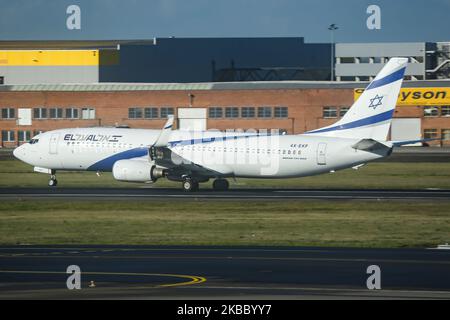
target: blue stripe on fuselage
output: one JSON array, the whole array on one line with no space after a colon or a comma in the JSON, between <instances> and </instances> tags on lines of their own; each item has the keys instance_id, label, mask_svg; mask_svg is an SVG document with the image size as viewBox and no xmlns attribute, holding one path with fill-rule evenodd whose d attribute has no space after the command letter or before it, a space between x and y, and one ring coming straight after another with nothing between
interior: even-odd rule
<instances>
[{"instance_id":1,"label":"blue stripe on fuselage","mask_svg":"<svg viewBox=\"0 0 450 320\"><path fill-rule=\"evenodd\" d=\"M169 142L170 147L198 144L216 142L223 141L240 139L244 138L257 137L265 136L269 137L271 135L255 134L254 135L236 136L230 136L210 137L193 139L173 141Z\"/></svg>"},{"instance_id":2,"label":"blue stripe on fuselage","mask_svg":"<svg viewBox=\"0 0 450 320\"><path fill-rule=\"evenodd\" d=\"M88 171L111 171L113 166L116 161L121 160L134 158L148 155L148 148L144 148L136 148L128 150L118 153L99 161L87 168Z\"/></svg>"},{"instance_id":3,"label":"blue stripe on fuselage","mask_svg":"<svg viewBox=\"0 0 450 320\"><path fill-rule=\"evenodd\" d=\"M327 128L310 131L306 132L307 133L316 133L332 131L351 129L369 125L374 124L388 120L392 118L394 110L390 110L379 114L358 120L354 121L344 124Z\"/></svg>"}]
</instances>

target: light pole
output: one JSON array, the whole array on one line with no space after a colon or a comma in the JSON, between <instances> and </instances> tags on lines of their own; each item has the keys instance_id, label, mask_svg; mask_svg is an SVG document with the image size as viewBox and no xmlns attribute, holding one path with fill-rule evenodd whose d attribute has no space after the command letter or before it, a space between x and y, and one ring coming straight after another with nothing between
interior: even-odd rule
<instances>
[{"instance_id":1,"label":"light pole","mask_svg":"<svg viewBox=\"0 0 450 320\"><path fill-rule=\"evenodd\" d=\"M329 31L330 29L331 39L331 81L334 81L334 31L338 29L338 27L333 22L328 28Z\"/></svg>"}]
</instances>

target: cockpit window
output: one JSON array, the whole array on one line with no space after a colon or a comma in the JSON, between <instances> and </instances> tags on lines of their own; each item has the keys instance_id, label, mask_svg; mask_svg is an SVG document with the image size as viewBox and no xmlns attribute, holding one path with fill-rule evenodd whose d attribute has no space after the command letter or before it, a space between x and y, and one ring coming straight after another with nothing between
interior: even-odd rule
<instances>
[{"instance_id":1,"label":"cockpit window","mask_svg":"<svg viewBox=\"0 0 450 320\"><path fill-rule=\"evenodd\" d=\"M31 144L35 144L39 142L39 139L31 139L29 143Z\"/></svg>"}]
</instances>

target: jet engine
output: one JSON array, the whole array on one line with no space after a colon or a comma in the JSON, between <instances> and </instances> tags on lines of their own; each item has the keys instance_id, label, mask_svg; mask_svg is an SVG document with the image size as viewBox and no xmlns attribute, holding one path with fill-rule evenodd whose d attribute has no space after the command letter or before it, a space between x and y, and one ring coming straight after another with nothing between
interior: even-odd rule
<instances>
[{"instance_id":1,"label":"jet engine","mask_svg":"<svg viewBox=\"0 0 450 320\"><path fill-rule=\"evenodd\" d=\"M165 169L157 166L152 162L147 161L143 160L120 160L114 163L112 170L113 175L116 180L130 182L156 182L157 179L165 176Z\"/></svg>"}]
</instances>

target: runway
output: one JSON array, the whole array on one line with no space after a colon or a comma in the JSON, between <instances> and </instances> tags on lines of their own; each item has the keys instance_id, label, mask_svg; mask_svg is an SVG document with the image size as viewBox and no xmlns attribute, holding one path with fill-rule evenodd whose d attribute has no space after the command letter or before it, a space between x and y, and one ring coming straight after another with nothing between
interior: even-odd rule
<instances>
[{"instance_id":1,"label":"runway","mask_svg":"<svg viewBox=\"0 0 450 320\"><path fill-rule=\"evenodd\" d=\"M27 299L31 298L48 299L110 298L114 299L133 298L156 299L310 299L333 298L359 299L378 298L388 299L414 298L450 299L450 279L448 272L450 265L450 251L431 249L355 249L333 248L273 247L180 247L116 246L54 246L50 247L22 246L4 247L0 248L0 299ZM68 290L66 286L67 277L66 270L69 265L77 265L81 270L81 290ZM369 265L379 265L381 272L381 290L368 290L366 286L368 275L366 271ZM89 287L92 280L95 287Z\"/></svg>"},{"instance_id":2,"label":"runway","mask_svg":"<svg viewBox=\"0 0 450 320\"><path fill-rule=\"evenodd\" d=\"M219 192L207 189L189 193L185 192L180 189L170 188L59 188L46 188L0 188L0 199L46 199L109 200L128 200L132 199L147 200L161 200L165 199L178 200L262 200L294 200L298 199L347 200L450 200L450 190L406 190L372 189L368 190L356 189L242 189L233 189L223 192Z\"/></svg>"}]
</instances>

